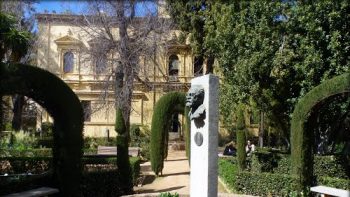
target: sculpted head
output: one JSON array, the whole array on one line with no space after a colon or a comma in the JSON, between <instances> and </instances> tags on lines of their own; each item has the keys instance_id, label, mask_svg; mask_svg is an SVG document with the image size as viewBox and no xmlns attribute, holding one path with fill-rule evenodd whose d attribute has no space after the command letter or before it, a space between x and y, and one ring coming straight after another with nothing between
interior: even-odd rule
<instances>
[{"instance_id":1,"label":"sculpted head","mask_svg":"<svg viewBox=\"0 0 350 197\"><path fill-rule=\"evenodd\" d=\"M204 97L204 89L199 85L195 85L191 87L186 96L186 106L192 108L192 110L196 110L202 103L203 105Z\"/></svg>"}]
</instances>

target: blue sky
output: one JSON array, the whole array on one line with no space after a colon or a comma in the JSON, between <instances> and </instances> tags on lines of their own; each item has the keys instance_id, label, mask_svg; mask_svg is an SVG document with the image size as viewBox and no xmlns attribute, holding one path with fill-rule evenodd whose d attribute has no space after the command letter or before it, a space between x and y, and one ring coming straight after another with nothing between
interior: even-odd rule
<instances>
[{"instance_id":1,"label":"blue sky","mask_svg":"<svg viewBox=\"0 0 350 197\"><path fill-rule=\"evenodd\" d=\"M69 10L73 12L74 13L83 13L86 5L86 1L77 1L72 0L68 1L50 0L40 0L39 2L34 4L34 5L36 12L40 13L44 13L46 9L48 12L49 13L53 13L51 12L56 11L56 13L61 13L67 11L65 10Z\"/></svg>"},{"instance_id":2,"label":"blue sky","mask_svg":"<svg viewBox=\"0 0 350 197\"><path fill-rule=\"evenodd\" d=\"M38 3L35 3L34 6L37 13L45 13L45 9L46 10L50 13L54 11L57 13L61 13L66 11L68 10L74 13L78 14L82 13L86 10L87 2L89 1L79 0L65 0L61 1L57 0L39 0ZM136 14L137 16L141 16L146 14L150 12L154 14L158 11L155 5L152 1L153 0L144 0L136 4Z\"/></svg>"}]
</instances>

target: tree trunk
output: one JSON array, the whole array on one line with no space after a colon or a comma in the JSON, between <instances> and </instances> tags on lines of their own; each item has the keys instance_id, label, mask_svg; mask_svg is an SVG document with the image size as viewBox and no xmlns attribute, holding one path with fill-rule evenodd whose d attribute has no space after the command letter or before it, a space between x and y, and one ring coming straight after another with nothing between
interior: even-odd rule
<instances>
[{"instance_id":1,"label":"tree trunk","mask_svg":"<svg viewBox=\"0 0 350 197\"><path fill-rule=\"evenodd\" d=\"M14 105L13 112L12 127L15 131L19 131L21 129L22 123L22 115L24 103L24 96L20 95L16 95L15 97L14 95Z\"/></svg>"},{"instance_id":2,"label":"tree trunk","mask_svg":"<svg viewBox=\"0 0 350 197\"><path fill-rule=\"evenodd\" d=\"M205 66L205 71L204 73L206 74L213 73L213 72L214 57L213 56L209 56L208 58L207 56L205 63L206 61Z\"/></svg>"},{"instance_id":3,"label":"tree trunk","mask_svg":"<svg viewBox=\"0 0 350 197\"><path fill-rule=\"evenodd\" d=\"M3 102L3 97L4 96L0 95L0 131L3 131L5 129L4 124L4 117Z\"/></svg>"},{"instance_id":4,"label":"tree trunk","mask_svg":"<svg viewBox=\"0 0 350 197\"><path fill-rule=\"evenodd\" d=\"M259 131L259 147L263 147L264 143L263 145L264 135L264 114L261 110L260 114L260 118Z\"/></svg>"},{"instance_id":5,"label":"tree trunk","mask_svg":"<svg viewBox=\"0 0 350 197\"><path fill-rule=\"evenodd\" d=\"M129 138L129 131L130 123L129 118L131 107L132 85L133 84L129 85L131 77L133 77L131 72L132 68L130 64L130 53L128 47L129 44L127 32L127 19L124 13L124 1L117 1L117 14L119 31L120 45L120 54L121 62L117 66L115 74L115 90L116 112L117 112L115 129L117 133L117 163L118 171L120 175L120 183L122 183L122 188L125 194L130 194L133 190L133 184L131 167L130 165L128 152Z\"/></svg>"}]
</instances>

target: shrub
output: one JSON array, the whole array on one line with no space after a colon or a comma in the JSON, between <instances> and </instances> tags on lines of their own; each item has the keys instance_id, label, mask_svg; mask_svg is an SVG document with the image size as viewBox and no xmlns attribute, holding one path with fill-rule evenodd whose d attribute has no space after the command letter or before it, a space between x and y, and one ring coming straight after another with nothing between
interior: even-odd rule
<instances>
[{"instance_id":1,"label":"shrub","mask_svg":"<svg viewBox=\"0 0 350 197\"><path fill-rule=\"evenodd\" d=\"M290 171L290 155L284 154L277 152L269 150L263 149L258 148L254 153L252 159L252 166L251 171L254 172L272 172L277 173L288 174Z\"/></svg>"},{"instance_id":2,"label":"shrub","mask_svg":"<svg viewBox=\"0 0 350 197\"><path fill-rule=\"evenodd\" d=\"M336 188L347 190L350 190L350 183L349 178L342 179L340 178L324 177L321 177L317 178L317 185L323 185Z\"/></svg>"},{"instance_id":3,"label":"shrub","mask_svg":"<svg viewBox=\"0 0 350 197\"><path fill-rule=\"evenodd\" d=\"M349 175L350 168L350 164L349 159L344 156L338 155L334 155L330 156L315 156L314 173L317 177L321 176L328 177L341 178L346 179L350 179L350 173Z\"/></svg>"},{"instance_id":4,"label":"shrub","mask_svg":"<svg viewBox=\"0 0 350 197\"><path fill-rule=\"evenodd\" d=\"M99 170L97 171L83 172L82 178L81 189L83 196L88 197L105 197L120 196L126 194L121 187L122 185L119 178L118 179L119 173L115 170Z\"/></svg>"},{"instance_id":5,"label":"shrub","mask_svg":"<svg viewBox=\"0 0 350 197\"><path fill-rule=\"evenodd\" d=\"M278 151L264 150L259 149L253 154L252 167L252 172L270 172L282 174L286 174L290 173L291 169L291 158L289 154L285 154ZM314 176L317 177L322 177L320 176L328 177L348 179L350 178L349 172L350 168L349 163L350 163L348 158L344 156L340 155L325 156L315 155L314 166L313 164L314 172Z\"/></svg>"},{"instance_id":6,"label":"shrub","mask_svg":"<svg viewBox=\"0 0 350 197\"><path fill-rule=\"evenodd\" d=\"M4 136L1 140L1 146L0 148L7 148L16 150L21 151L29 150L32 149L37 146L37 142L36 138L29 133L28 132L20 131L18 132L12 131L10 134L5 137Z\"/></svg>"},{"instance_id":7,"label":"shrub","mask_svg":"<svg viewBox=\"0 0 350 197\"><path fill-rule=\"evenodd\" d=\"M236 158L233 158L229 160L227 159L219 159L218 172L220 177L223 181L229 188L232 191L236 191L235 189L236 175L238 171L237 167Z\"/></svg>"},{"instance_id":8,"label":"shrub","mask_svg":"<svg viewBox=\"0 0 350 197\"><path fill-rule=\"evenodd\" d=\"M297 183L297 179L287 174L283 174L261 173L255 173L244 171L240 171L236 176L236 184L235 186L236 190L245 194L260 196L287 196L294 191Z\"/></svg>"},{"instance_id":9,"label":"shrub","mask_svg":"<svg viewBox=\"0 0 350 197\"><path fill-rule=\"evenodd\" d=\"M83 176L83 181L81 187L84 196L119 196L129 194L129 191L124 189L129 187L127 183L121 182L122 179L120 178L121 174L116 170L112 168L107 168L103 169L96 167L98 168L93 168L88 171L84 171ZM83 157L83 164L112 164L116 167L117 157L102 157L96 156L94 157ZM130 157L130 163L133 183L135 183L140 173L140 159L137 157Z\"/></svg>"},{"instance_id":10,"label":"shrub","mask_svg":"<svg viewBox=\"0 0 350 197\"><path fill-rule=\"evenodd\" d=\"M52 168L52 157L1 157L0 159L0 163L3 164L0 169L0 174L6 174L4 173L11 174L18 174L27 173L38 174L43 173L47 171Z\"/></svg>"},{"instance_id":11,"label":"shrub","mask_svg":"<svg viewBox=\"0 0 350 197\"><path fill-rule=\"evenodd\" d=\"M179 197L179 194L177 193L173 194L168 192L164 193L161 193L159 197Z\"/></svg>"},{"instance_id":12,"label":"shrub","mask_svg":"<svg viewBox=\"0 0 350 197\"><path fill-rule=\"evenodd\" d=\"M23 150L5 149L0 149L0 158L3 157L48 157L52 156L52 149L46 148L43 148L39 149Z\"/></svg>"},{"instance_id":13,"label":"shrub","mask_svg":"<svg viewBox=\"0 0 350 197\"><path fill-rule=\"evenodd\" d=\"M140 165L141 161L140 158L136 157L131 157L130 160L130 164L132 171L132 176L134 185L135 185L138 177L139 177L140 173Z\"/></svg>"},{"instance_id":14,"label":"shrub","mask_svg":"<svg viewBox=\"0 0 350 197\"><path fill-rule=\"evenodd\" d=\"M97 156L93 157L83 157L82 162L83 160L84 165L94 164L83 172L83 179L80 187L84 196L119 196L127 193L124 189L125 187L119 178L120 174L116 169L117 157L101 157ZM7 158L1 158L0 163L7 160L12 168L7 171L1 171L0 173L38 173L41 175L35 175L27 177L22 176L18 178L4 177L0 177L0 194L4 194L17 191L22 191L26 189L30 189L36 187L40 187L44 185L51 186L51 180L52 174L50 170L52 165L52 157L11 157ZM132 177L135 184L140 172L140 159L136 157L132 157L130 160L132 171ZM45 177L44 181L37 182L38 177ZM112 168L109 167L101 168L101 165L112 165Z\"/></svg>"},{"instance_id":15,"label":"shrub","mask_svg":"<svg viewBox=\"0 0 350 197\"><path fill-rule=\"evenodd\" d=\"M41 125L41 130L44 136L52 136L53 128L53 123L51 122L43 122Z\"/></svg>"},{"instance_id":16,"label":"shrub","mask_svg":"<svg viewBox=\"0 0 350 197\"><path fill-rule=\"evenodd\" d=\"M53 148L53 138L52 136L49 136L45 137L41 137L37 138L37 147L44 148Z\"/></svg>"}]
</instances>

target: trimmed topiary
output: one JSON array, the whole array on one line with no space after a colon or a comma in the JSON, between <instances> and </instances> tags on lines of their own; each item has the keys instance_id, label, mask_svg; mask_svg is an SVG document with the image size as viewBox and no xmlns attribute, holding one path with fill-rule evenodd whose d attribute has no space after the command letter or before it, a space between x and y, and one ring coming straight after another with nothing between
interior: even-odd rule
<instances>
[{"instance_id":1,"label":"trimmed topiary","mask_svg":"<svg viewBox=\"0 0 350 197\"><path fill-rule=\"evenodd\" d=\"M66 83L53 74L49 72L36 67L20 64L8 64L0 63L0 95L6 95L17 94L24 95L31 98L47 110L54 120L53 132L54 136L53 161L53 174L55 186L59 188L61 196L76 196L80 195L80 191L79 187L80 183L82 167L81 161L83 144L83 111L79 99Z\"/></svg>"},{"instance_id":2,"label":"trimmed topiary","mask_svg":"<svg viewBox=\"0 0 350 197\"><path fill-rule=\"evenodd\" d=\"M166 152L167 148L166 146L168 141L169 121L171 120L173 113L177 112L178 113L184 114L185 102L186 98L185 93L174 92L170 92L159 99L154 108L152 120L151 133L151 145L150 149L151 163L152 169L155 173L157 175L162 172L163 168L163 162L166 157Z\"/></svg>"},{"instance_id":3,"label":"trimmed topiary","mask_svg":"<svg viewBox=\"0 0 350 197\"><path fill-rule=\"evenodd\" d=\"M238 166L240 170L244 170L246 167L246 153L245 149L246 143L246 137L245 132L246 134L245 128L244 115L243 111L242 106L240 106L237 113L237 123L236 128L237 128L236 132L237 140L237 158Z\"/></svg>"},{"instance_id":4,"label":"trimmed topiary","mask_svg":"<svg viewBox=\"0 0 350 197\"><path fill-rule=\"evenodd\" d=\"M291 146L292 168L292 174L298 177L298 185L296 189L299 191L304 191L307 187L311 186L313 179L313 158L312 147L314 142L313 137L313 132L307 132L307 122L310 116L311 112L318 108L322 103L324 101L336 95L343 94L349 94L350 90L350 73L346 73L344 74L326 81L321 84L313 89L308 93L301 99L296 106L293 113L291 123Z\"/></svg>"},{"instance_id":5,"label":"trimmed topiary","mask_svg":"<svg viewBox=\"0 0 350 197\"><path fill-rule=\"evenodd\" d=\"M127 194L131 193L133 189L132 172L130 164L128 152L129 136L129 130L126 125L123 117L121 109L117 109L116 114L116 120L115 129L118 135L117 136L117 161L118 173L121 174L117 177L120 179L120 183L122 183L121 189L123 190L125 194Z\"/></svg>"}]
</instances>

